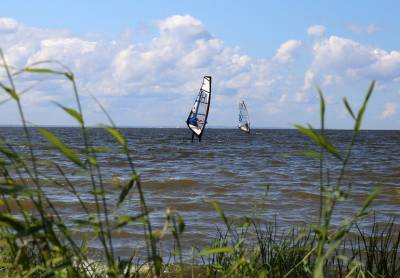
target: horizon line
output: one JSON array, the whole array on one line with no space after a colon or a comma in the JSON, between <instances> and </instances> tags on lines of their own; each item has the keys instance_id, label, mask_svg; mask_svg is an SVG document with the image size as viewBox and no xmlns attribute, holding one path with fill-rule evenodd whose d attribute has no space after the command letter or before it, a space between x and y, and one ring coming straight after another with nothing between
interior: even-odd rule
<instances>
[{"instance_id":1,"label":"horizon line","mask_svg":"<svg viewBox=\"0 0 400 278\"><path fill-rule=\"evenodd\" d=\"M135 129L133 128L142 129L187 129L187 126L125 126L121 125L116 128L130 128ZM296 127L265 127L259 126L257 127L252 127L252 129L261 130L259 129L274 130L296 130ZM81 128L77 125L36 125L37 127L60 128ZM206 129L238 129L237 127L227 126L211 126ZM388 129L382 128L384 129L361 129L361 131L399 131L399 129ZM22 128L24 125L14 125L12 124L8 125L4 125L0 124L0 128L5 128L9 127ZM348 128L325 128L325 130L346 130L350 131L354 129ZM104 128L100 124L98 125L89 125L85 128ZM315 130L319 130L319 128L314 128ZM36 127L34 126L27 126L30 127Z\"/></svg>"}]
</instances>

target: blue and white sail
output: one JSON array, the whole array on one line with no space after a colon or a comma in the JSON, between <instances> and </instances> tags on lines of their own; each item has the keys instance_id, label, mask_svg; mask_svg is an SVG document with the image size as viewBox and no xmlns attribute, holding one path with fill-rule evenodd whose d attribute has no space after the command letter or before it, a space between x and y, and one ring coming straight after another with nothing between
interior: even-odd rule
<instances>
[{"instance_id":1,"label":"blue and white sail","mask_svg":"<svg viewBox=\"0 0 400 278\"><path fill-rule=\"evenodd\" d=\"M243 100L239 102L239 119L238 128L243 131L249 133L250 133L250 121L248 111L245 103Z\"/></svg>"},{"instance_id":2,"label":"blue and white sail","mask_svg":"<svg viewBox=\"0 0 400 278\"><path fill-rule=\"evenodd\" d=\"M201 138L207 123L207 119L209 111L210 102L211 98L211 76L203 76L203 82L197 97L189 114L186 122L189 128L193 133L195 135L201 140Z\"/></svg>"}]
</instances>

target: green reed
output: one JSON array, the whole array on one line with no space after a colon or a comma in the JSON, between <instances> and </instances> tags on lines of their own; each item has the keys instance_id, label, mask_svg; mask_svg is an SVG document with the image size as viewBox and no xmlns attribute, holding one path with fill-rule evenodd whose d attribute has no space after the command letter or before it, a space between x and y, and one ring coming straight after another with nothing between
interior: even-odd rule
<instances>
[{"instance_id":1,"label":"green reed","mask_svg":"<svg viewBox=\"0 0 400 278\"><path fill-rule=\"evenodd\" d=\"M5 242L4 251L9 252L15 260L5 263L16 274L23 275L47 272L50 267L52 273L58 273L58 269L63 273L79 275L86 273L94 274L96 270L89 261L86 253L85 240L80 246L71 236L72 231L59 215L57 209L43 191L42 186L43 181L47 180L57 185L70 188L70 192L77 198L83 210L87 214L87 219L75 221L76 224L93 232L102 245L108 274L113 275L121 272L114 253L112 232L117 230L132 222L139 221L143 223L145 231L145 241L148 246L148 260L153 266L154 275L159 276L161 267L161 258L158 254L155 236L149 218L149 211L146 204L139 176L134 167L127 144L111 120L112 126L106 126L105 130L122 146L122 150L126 155L131 171L131 177L129 181L123 184L118 203L114 206L113 210L118 209L133 188L139 191L141 211L136 215L120 215L115 220L117 224L112 224L109 213L111 204L107 204L103 176L101 166L97 161L98 150L90 143L88 131L86 127L74 75L67 67L56 61L46 61L32 64L20 70L12 72L3 54L0 49L0 56L9 84L0 83L1 89L17 104L30 156L26 157L19 153L5 139L1 138L0 151L5 159L0 159L0 164L2 176L1 183L2 202L7 212L0 215L2 238ZM24 115L23 108L18 91L15 85L14 78L24 74L56 75L63 77L71 83L76 103L77 109L56 103L60 108L77 122L81 130L83 141L83 149L79 152L69 147L50 131L44 128L36 128L45 139L66 158L70 160L79 169L88 173L90 179L96 214L90 213L86 205L82 200L74 183L70 180L62 167L56 161L46 161L36 157L30 129ZM55 167L63 181L58 181L48 177L45 172L38 171L38 164L44 164ZM28 197L34 206L34 211L25 210L20 202L22 197ZM15 201L18 207L17 213L11 210L9 204L10 200ZM23 255L25 249L30 250L32 257ZM26 261L30 259L39 259L33 264ZM50 65L58 69L42 67Z\"/></svg>"},{"instance_id":2,"label":"green reed","mask_svg":"<svg viewBox=\"0 0 400 278\"><path fill-rule=\"evenodd\" d=\"M276 223L261 225L251 221L249 227L244 230L242 225L230 228L234 230L234 236L230 237L226 229L223 231L219 230L211 250L216 251L202 256L202 262L198 265L203 267L203 271L210 277L312 277L317 265L318 256L317 251L319 237L312 229L293 228L286 232L278 229ZM373 219L373 227L363 232L356 222L357 232L348 235L335 250L333 255L323 263L324 271L323 276L334 277L398 277L400 273L400 231L395 229L394 219L386 224L380 226ZM232 247L229 251L217 252L221 248L227 249Z\"/></svg>"},{"instance_id":3,"label":"green reed","mask_svg":"<svg viewBox=\"0 0 400 278\"><path fill-rule=\"evenodd\" d=\"M28 154L19 151L0 133L0 274L7 276L17 276L122 277L312 277L332 276L345 277L396 277L400 275L399 262L400 233L394 229L394 222L383 228L373 227L371 235L356 226L365 215L378 190L371 193L357 214L344 220L338 228L331 225L332 215L338 203L348 201L352 185L344 179L346 172L367 105L372 93L375 82L371 84L360 110L355 114L345 98L344 105L354 121L353 136L344 154L330 143L325 132L325 103L322 91L318 89L321 108L320 112L321 126L319 132L310 126L296 126L298 130L314 142L318 151L311 150L304 153L312 159L318 159L320 167L320 205L317 224L306 229L293 228L288 232L278 231L276 224L263 226L248 217L241 225L232 223L218 203L208 200L223 221L224 227L217 229L217 238L210 248L201 249L193 248L191 260L184 257L181 240L186 224L177 211L167 208L163 229L155 230L150 220L151 209L146 200L139 173L136 171L128 144L108 113L98 102L110 123L102 127L114 140L119 150L98 149L91 143L89 130L86 125L75 77L69 68L57 61L45 61L34 63L22 69L16 69L9 66L0 48L1 67L8 78L4 83L0 82L0 92L7 95L16 105L23 129L24 136L23 140L28 148ZM81 149L71 148L48 129L32 126L26 118L20 96L28 92L33 86L21 91L17 86L16 78L24 75L34 75L51 76L64 79L71 85L76 107L68 107L58 103L54 103L78 124L82 136ZM81 197L79 187L70 177L71 173L56 161L49 161L37 156L32 139L33 128L58 152L74 164L75 170L86 173L89 177L94 211ZM132 246L132 256L123 260L115 253L113 241L116 232L133 223L141 223L143 227L143 239L146 247L147 259L143 261ZM42 189L49 184L67 189L76 199L86 218L67 222L61 218L57 207ZM122 180L115 177L110 181L105 180L102 165L98 161L99 154L109 151L123 153L129 166L128 179ZM87 246L89 240L98 240L102 248L103 262L94 262ZM137 192L140 209L129 214L122 214L119 209ZM167 238L169 233L175 249L167 251L173 259L166 262L159 243ZM107 201L108 191L107 186L110 182L119 188L118 199L115 204ZM329 155L342 165L335 180L331 171L326 162ZM80 240L74 239L75 226L88 232ZM46 166L58 172L58 178L51 177L42 167ZM359 231L355 237L352 233L354 227ZM25 206L26 200L32 204L31 208Z\"/></svg>"}]
</instances>

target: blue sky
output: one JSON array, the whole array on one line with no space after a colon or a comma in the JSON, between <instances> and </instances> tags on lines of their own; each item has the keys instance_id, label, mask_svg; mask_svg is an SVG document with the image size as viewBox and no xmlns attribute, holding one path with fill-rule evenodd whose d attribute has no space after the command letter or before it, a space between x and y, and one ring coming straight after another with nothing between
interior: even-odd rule
<instances>
[{"instance_id":1,"label":"blue sky","mask_svg":"<svg viewBox=\"0 0 400 278\"><path fill-rule=\"evenodd\" d=\"M213 101L209 119L210 126L235 127L237 119L237 103L240 98L247 101L253 125L261 127L291 127L294 123L307 123L318 124L318 100L315 93L315 85L320 86L325 91L328 104L328 128L350 128L352 122L345 112L341 100L345 95L357 108L371 80L377 79L377 89L371 101L364 128L377 129L398 129L400 125L399 101L400 97L400 20L396 14L400 5L397 1L306 1L188 1L2 1L0 5L0 46L14 66L23 67L35 61L56 58L70 66L76 73L88 122L94 125L105 120L90 95L95 95L113 116L118 124L125 126L182 126L200 85L202 76L211 73L214 77ZM22 97L31 120L38 124L69 125L74 123L55 108L49 101L54 100L73 105L68 84L58 79L40 83L30 92ZM0 119L0 124L18 124L12 103L8 102L1 107L5 114ZM17 83L22 89L33 84L38 77L23 75Z\"/></svg>"}]
</instances>

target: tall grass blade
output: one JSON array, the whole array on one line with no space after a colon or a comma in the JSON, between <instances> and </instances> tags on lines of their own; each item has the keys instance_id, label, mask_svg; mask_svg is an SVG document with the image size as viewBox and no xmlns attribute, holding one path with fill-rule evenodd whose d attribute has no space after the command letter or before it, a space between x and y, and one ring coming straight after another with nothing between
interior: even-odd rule
<instances>
[{"instance_id":1,"label":"tall grass blade","mask_svg":"<svg viewBox=\"0 0 400 278\"><path fill-rule=\"evenodd\" d=\"M128 146L127 145L125 140L121 134L118 129L110 127L105 127L106 131L110 134L124 147Z\"/></svg>"},{"instance_id":2,"label":"tall grass blade","mask_svg":"<svg viewBox=\"0 0 400 278\"><path fill-rule=\"evenodd\" d=\"M24 68L23 71L31 73L46 74L63 75L65 76L66 74L66 72L54 70L46 68Z\"/></svg>"},{"instance_id":3,"label":"tall grass blade","mask_svg":"<svg viewBox=\"0 0 400 278\"><path fill-rule=\"evenodd\" d=\"M235 248L233 247L219 247L221 248L216 248L204 250L200 252L196 255L198 257L208 255L220 253L226 253L235 251Z\"/></svg>"},{"instance_id":4,"label":"tall grass blade","mask_svg":"<svg viewBox=\"0 0 400 278\"><path fill-rule=\"evenodd\" d=\"M82 125L84 124L84 121L82 116L79 112L72 108L66 107L56 102L54 102L56 105L62 109L77 121L78 121L79 124Z\"/></svg>"},{"instance_id":5,"label":"tall grass blade","mask_svg":"<svg viewBox=\"0 0 400 278\"><path fill-rule=\"evenodd\" d=\"M79 158L78 154L73 150L69 148L55 135L49 131L43 128L37 128L40 133L44 137L55 147L63 154L74 163L82 168L85 168L85 166L81 161Z\"/></svg>"},{"instance_id":6,"label":"tall grass blade","mask_svg":"<svg viewBox=\"0 0 400 278\"><path fill-rule=\"evenodd\" d=\"M361 127L362 121L367 105L367 104L372 93L375 85L375 81L372 81L368 90L361 108L360 109L357 116L354 130L358 132L359 131Z\"/></svg>"},{"instance_id":7,"label":"tall grass blade","mask_svg":"<svg viewBox=\"0 0 400 278\"><path fill-rule=\"evenodd\" d=\"M17 93L13 89L6 86L2 83L0 81L0 86L6 93L10 95L10 97L17 101L19 101L19 97Z\"/></svg>"},{"instance_id":8,"label":"tall grass blade","mask_svg":"<svg viewBox=\"0 0 400 278\"><path fill-rule=\"evenodd\" d=\"M119 196L119 197L116 207L117 205L117 208L123 203L126 197L130 191L133 187L134 184L138 181L139 177L139 175L132 175L132 176L127 185L124 186Z\"/></svg>"},{"instance_id":9,"label":"tall grass blade","mask_svg":"<svg viewBox=\"0 0 400 278\"><path fill-rule=\"evenodd\" d=\"M0 225L6 225L12 228L17 232L20 233L24 233L27 229L26 225L21 221L17 220L16 218L11 215L4 214L0 214Z\"/></svg>"},{"instance_id":10,"label":"tall grass blade","mask_svg":"<svg viewBox=\"0 0 400 278\"><path fill-rule=\"evenodd\" d=\"M117 222L118 222L115 228L119 228L123 227L128 224L134 222L142 222L146 221L146 214L145 214L142 213L135 216L123 215L118 216Z\"/></svg>"},{"instance_id":11,"label":"tall grass blade","mask_svg":"<svg viewBox=\"0 0 400 278\"><path fill-rule=\"evenodd\" d=\"M320 101L320 119L322 126L321 125L321 130L325 129L324 128L325 111L325 102L322 90L318 87L317 90L319 95Z\"/></svg>"},{"instance_id":12,"label":"tall grass blade","mask_svg":"<svg viewBox=\"0 0 400 278\"><path fill-rule=\"evenodd\" d=\"M318 133L310 126L307 128L303 126L299 125L295 125L296 128L303 134L307 136L313 140L318 145L322 147L334 156L340 160L343 160L341 156L334 146L322 135Z\"/></svg>"},{"instance_id":13,"label":"tall grass blade","mask_svg":"<svg viewBox=\"0 0 400 278\"><path fill-rule=\"evenodd\" d=\"M213 206L216 211L224 222L229 231L230 231L230 225L226 216L223 210L218 202L212 201L205 201L208 203Z\"/></svg>"},{"instance_id":14,"label":"tall grass blade","mask_svg":"<svg viewBox=\"0 0 400 278\"><path fill-rule=\"evenodd\" d=\"M354 113L346 97L344 97L343 100L343 102L347 110L353 119L356 120L355 114Z\"/></svg>"}]
</instances>

